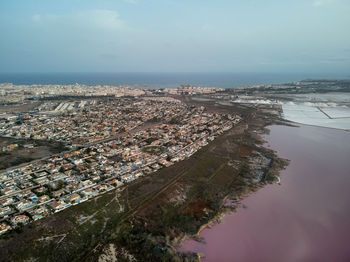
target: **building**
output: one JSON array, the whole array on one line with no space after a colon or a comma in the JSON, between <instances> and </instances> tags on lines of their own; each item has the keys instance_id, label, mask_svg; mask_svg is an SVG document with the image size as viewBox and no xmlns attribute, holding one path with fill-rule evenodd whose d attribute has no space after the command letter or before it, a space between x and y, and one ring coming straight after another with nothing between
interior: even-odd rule
<instances>
[{"instance_id":1,"label":"building","mask_svg":"<svg viewBox=\"0 0 350 262\"><path fill-rule=\"evenodd\" d=\"M19 215L17 215L13 217L10 218L10 220L11 224L15 227L19 224L25 224L29 223L30 219L29 217L23 214Z\"/></svg>"},{"instance_id":2,"label":"building","mask_svg":"<svg viewBox=\"0 0 350 262\"><path fill-rule=\"evenodd\" d=\"M11 229L10 225L9 225L5 223L0 223L0 234L4 234L6 232Z\"/></svg>"}]
</instances>

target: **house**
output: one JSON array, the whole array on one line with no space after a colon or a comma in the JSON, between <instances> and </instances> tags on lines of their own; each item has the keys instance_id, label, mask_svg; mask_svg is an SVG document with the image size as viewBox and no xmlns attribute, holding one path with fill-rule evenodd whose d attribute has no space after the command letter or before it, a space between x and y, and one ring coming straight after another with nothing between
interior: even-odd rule
<instances>
[{"instance_id":1,"label":"house","mask_svg":"<svg viewBox=\"0 0 350 262\"><path fill-rule=\"evenodd\" d=\"M34 221L35 221L44 217L49 213L49 211L46 206L45 208L45 206L43 206L43 205L38 208L31 211L30 214L32 217Z\"/></svg>"},{"instance_id":2,"label":"house","mask_svg":"<svg viewBox=\"0 0 350 262\"><path fill-rule=\"evenodd\" d=\"M34 192L37 193L41 194L47 191L47 188L45 187L41 187L34 189Z\"/></svg>"},{"instance_id":3,"label":"house","mask_svg":"<svg viewBox=\"0 0 350 262\"><path fill-rule=\"evenodd\" d=\"M16 207L18 210L23 211L24 211L31 208L35 206L35 204L31 201L23 199L24 200L22 200L18 202L17 201Z\"/></svg>"},{"instance_id":4,"label":"house","mask_svg":"<svg viewBox=\"0 0 350 262\"><path fill-rule=\"evenodd\" d=\"M65 194L65 193L63 189L62 189L52 192L53 196L56 197L56 198L61 196Z\"/></svg>"},{"instance_id":5,"label":"house","mask_svg":"<svg viewBox=\"0 0 350 262\"><path fill-rule=\"evenodd\" d=\"M89 189L86 189L80 192L85 196L88 197L92 197L96 195L97 195L95 190L91 188L87 188Z\"/></svg>"},{"instance_id":6,"label":"house","mask_svg":"<svg viewBox=\"0 0 350 262\"><path fill-rule=\"evenodd\" d=\"M9 205L15 202L13 198L11 197L3 199L0 201L1 206L2 206L4 207Z\"/></svg>"},{"instance_id":7,"label":"house","mask_svg":"<svg viewBox=\"0 0 350 262\"><path fill-rule=\"evenodd\" d=\"M6 232L12 228L7 224L5 223L0 223L0 234L2 234Z\"/></svg>"},{"instance_id":8,"label":"house","mask_svg":"<svg viewBox=\"0 0 350 262\"><path fill-rule=\"evenodd\" d=\"M133 175L129 174L127 174L122 176L121 175L121 179L125 182L130 182L134 180L134 179Z\"/></svg>"},{"instance_id":9,"label":"house","mask_svg":"<svg viewBox=\"0 0 350 262\"><path fill-rule=\"evenodd\" d=\"M10 222L11 222L13 226L17 226L19 224L27 224L30 220L31 219L27 216L23 214L19 215L17 215L13 217L10 218Z\"/></svg>"},{"instance_id":10,"label":"house","mask_svg":"<svg viewBox=\"0 0 350 262\"><path fill-rule=\"evenodd\" d=\"M107 185L107 187L106 191L110 191L114 189L115 187L111 185Z\"/></svg>"},{"instance_id":11,"label":"house","mask_svg":"<svg viewBox=\"0 0 350 262\"><path fill-rule=\"evenodd\" d=\"M108 185L104 184L100 185L97 185L95 188L96 190L100 192L107 191L108 187Z\"/></svg>"},{"instance_id":12,"label":"house","mask_svg":"<svg viewBox=\"0 0 350 262\"><path fill-rule=\"evenodd\" d=\"M35 173L35 176L38 177L42 177L47 175L48 173L46 171L43 171Z\"/></svg>"},{"instance_id":13,"label":"house","mask_svg":"<svg viewBox=\"0 0 350 262\"><path fill-rule=\"evenodd\" d=\"M31 201L36 202L38 201L38 196L33 193L28 196L28 197Z\"/></svg>"},{"instance_id":14,"label":"house","mask_svg":"<svg viewBox=\"0 0 350 262\"><path fill-rule=\"evenodd\" d=\"M67 201L72 203L73 204L77 204L81 202L82 200L81 196L79 194L75 193L76 194L73 194L65 199L67 200Z\"/></svg>"},{"instance_id":15,"label":"house","mask_svg":"<svg viewBox=\"0 0 350 262\"><path fill-rule=\"evenodd\" d=\"M142 172L136 172L138 173L134 173L134 177L135 179L141 177L143 175Z\"/></svg>"},{"instance_id":16,"label":"house","mask_svg":"<svg viewBox=\"0 0 350 262\"><path fill-rule=\"evenodd\" d=\"M58 212L72 205L69 202L68 204L61 200L57 201L56 200L49 204L51 205L50 206L53 208L54 212Z\"/></svg>"},{"instance_id":17,"label":"house","mask_svg":"<svg viewBox=\"0 0 350 262\"><path fill-rule=\"evenodd\" d=\"M42 203L46 202L50 200L50 197L47 195L42 195L44 196L40 196L38 199L40 203Z\"/></svg>"},{"instance_id":18,"label":"house","mask_svg":"<svg viewBox=\"0 0 350 262\"><path fill-rule=\"evenodd\" d=\"M43 177L40 177L33 180L38 184L43 185L48 183L51 181L45 176L41 176Z\"/></svg>"},{"instance_id":19,"label":"house","mask_svg":"<svg viewBox=\"0 0 350 262\"><path fill-rule=\"evenodd\" d=\"M111 184L116 184L117 187L121 186L123 183L117 179L113 179L109 181L107 181Z\"/></svg>"},{"instance_id":20,"label":"house","mask_svg":"<svg viewBox=\"0 0 350 262\"><path fill-rule=\"evenodd\" d=\"M8 206L0 208L0 216L3 217L7 216L13 213L14 212L12 208Z\"/></svg>"},{"instance_id":21,"label":"house","mask_svg":"<svg viewBox=\"0 0 350 262\"><path fill-rule=\"evenodd\" d=\"M2 192L4 195L8 195L17 192L15 191L20 191L18 190L20 189L15 186L9 186L11 187L7 187L2 190Z\"/></svg>"}]
</instances>

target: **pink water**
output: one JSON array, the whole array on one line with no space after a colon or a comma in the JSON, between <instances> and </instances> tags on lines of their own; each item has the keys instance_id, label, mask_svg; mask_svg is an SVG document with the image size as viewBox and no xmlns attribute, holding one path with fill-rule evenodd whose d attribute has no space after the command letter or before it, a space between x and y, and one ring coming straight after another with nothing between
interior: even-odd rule
<instances>
[{"instance_id":1,"label":"pink water","mask_svg":"<svg viewBox=\"0 0 350 262\"><path fill-rule=\"evenodd\" d=\"M350 261L350 133L345 131L307 126L302 126L298 128L282 126L272 126L270 135L265 137L271 148L277 150L280 156L291 160L290 165L281 174L281 185L269 185L248 197L243 202L248 208L240 208L237 213L225 217L222 223L200 232L206 243L204 244L191 240L186 241L181 248L182 251L191 251L206 254L202 261L260 261L294 261Z\"/></svg>"}]
</instances>

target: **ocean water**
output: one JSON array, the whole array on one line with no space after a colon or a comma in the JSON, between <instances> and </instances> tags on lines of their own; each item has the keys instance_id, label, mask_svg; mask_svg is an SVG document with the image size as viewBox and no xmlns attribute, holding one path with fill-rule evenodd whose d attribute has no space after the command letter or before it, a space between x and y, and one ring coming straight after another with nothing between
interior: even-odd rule
<instances>
[{"instance_id":1,"label":"ocean water","mask_svg":"<svg viewBox=\"0 0 350 262\"><path fill-rule=\"evenodd\" d=\"M275 84L286 83L294 81L299 81L308 78L328 78L323 76L302 74L274 74L252 73L0 73L0 83L7 82L20 85L21 84L74 84L76 83L88 85L106 85L110 84L118 85L125 84L138 86L139 85L145 85L151 88L176 87L182 84L186 84L197 85L205 87L235 88L242 86L262 84Z\"/></svg>"}]
</instances>

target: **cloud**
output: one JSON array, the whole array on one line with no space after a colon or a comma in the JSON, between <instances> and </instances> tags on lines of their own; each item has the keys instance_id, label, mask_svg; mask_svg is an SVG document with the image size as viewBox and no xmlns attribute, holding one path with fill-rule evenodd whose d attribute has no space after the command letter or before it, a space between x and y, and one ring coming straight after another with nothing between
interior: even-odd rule
<instances>
[{"instance_id":1,"label":"cloud","mask_svg":"<svg viewBox=\"0 0 350 262\"><path fill-rule=\"evenodd\" d=\"M321 62L326 63L346 63L350 62L350 58L346 57L333 57L335 58L330 58L322 60Z\"/></svg>"},{"instance_id":2,"label":"cloud","mask_svg":"<svg viewBox=\"0 0 350 262\"><path fill-rule=\"evenodd\" d=\"M32 16L32 20L36 23L44 23L57 20L59 17L57 15L51 14L36 14Z\"/></svg>"},{"instance_id":3,"label":"cloud","mask_svg":"<svg viewBox=\"0 0 350 262\"><path fill-rule=\"evenodd\" d=\"M92 10L90 11L86 11L78 13L75 18L79 22L87 23L88 24L92 26L95 26L102 29L122 29L125 25L124 21L120 19L120 18L119 14L115 11L109 10Z\"/></svg>"},{"instance_id":4,"label":"cloud","mask_svg":"<svg viewBox=\"0 0 350 262\"><path fill-rule=\"evenodd\" d=\"M41 16L37 14L32 16L32 20L35 22L40 22L41 18Z\"/></svg>"},{"instance_id":5,"label":"cloud","mask_svg":"<svg viewBox=\"0 0 350 262\"><path fill-rule=\"evenodd\" d=\"M136 4L137 2L137 0L122 0L125 2L131 4Z\"/></svg>"},{"instance_id":6,"label":"cloud","mask_svg":"<svg viewBox=\"0 0 350 262\"><path fill-rule=\"evenodd\" d=\"M313 3L314 6L316 7L320 7L327 6L334 3L336 1L334 0L314 0Z\"/></svg>"},{"instance_id":7,"label":"cloud","mask_svg":"<svg viewBox=\"0 0 350 262\"><path fill-rule=\"evenodd\" d=\"M126 28L126 24L120 17L117 11L111 10L96 9L90 10L82 11L70 14L63 15L49 14L36 14L32 16L32 22L39 23L51 25L67 25L71 27L73 26L81 28L93 28L103 30L115 30L122 29Z\"/></svg>"},{"instance_id":8,"label":"cloud","mask_svg":"<svg viewBox=\"0 0 350 262\"><path fill-rule=\"evenodd\" d=\"M207 24L203 24L205 25L202 25L201 29L203 30L201 31L206 31L210 32L215 31L215 27L213 25Z\"/></svg>"},{"instance_id":9,"label":"cloud","mask_svg":"<svg viewBox=\"0 0 350 262\"><path fill-rule=\"evenodd\" d=\"M101 58L107 60L114 60L120 58L119 56L113 53L104 53L99 55L100 57Z\"/></svg>"}]
</instances>

